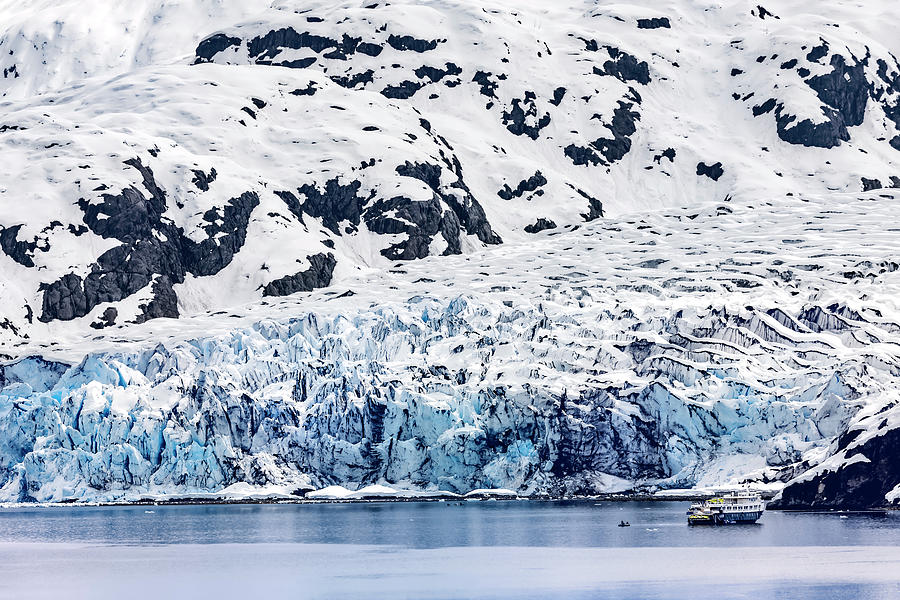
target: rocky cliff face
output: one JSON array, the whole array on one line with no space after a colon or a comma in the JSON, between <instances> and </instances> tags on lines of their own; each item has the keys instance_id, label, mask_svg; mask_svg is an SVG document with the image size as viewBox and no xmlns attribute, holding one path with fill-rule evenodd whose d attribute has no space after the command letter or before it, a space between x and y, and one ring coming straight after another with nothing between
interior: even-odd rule
<instances>
[{"instance_id":1,"label":"rocky cliff face","mask_svg":"<svg viewBox=\"0 0 900 600\"><path fill-rule=\"evenodd\" d=\"M896 505L900 499L900 470L896 461L900 451L900 430L898 426L896 393L888 393L886 398L863 411L834 441L828 449L826 459L815 465L804 464L803 467L813 466L809 470L801 469L802 474L789 482L773 506L788 509L862 509Z\"/></svg>"}]
</instances>

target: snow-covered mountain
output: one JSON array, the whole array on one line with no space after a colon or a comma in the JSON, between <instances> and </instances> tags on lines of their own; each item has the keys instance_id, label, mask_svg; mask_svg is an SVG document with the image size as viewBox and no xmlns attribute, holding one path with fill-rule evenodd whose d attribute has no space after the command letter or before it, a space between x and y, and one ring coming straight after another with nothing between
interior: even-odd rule
<instances>
[{"instance_id":1,"label":"snow-covered mountain","mask_svg":"<svg viewBox=\"0 0 900 600\"><path fill-rule=\"evenodd\" d=\"M894 500L900 474L891 464L898 346L896 196L900 181L900 66L894 26L900 10L890 2L798 4L671 2L629 3L443 0L426 2L101 1L1 3L0 247L0 483L4 499L135 498L142 494L214 491L239 482L299 487L373 483L460 491L504 486L531 493L717 484L749 480L786 488L785 504L874 505Z\"/></svg>"}]
</instances>

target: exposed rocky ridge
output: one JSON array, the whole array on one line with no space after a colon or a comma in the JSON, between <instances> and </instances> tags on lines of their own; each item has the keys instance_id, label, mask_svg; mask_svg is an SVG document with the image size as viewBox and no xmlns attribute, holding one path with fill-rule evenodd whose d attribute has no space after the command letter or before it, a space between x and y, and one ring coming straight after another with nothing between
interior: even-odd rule
<instances>
[{"instance_id":1,"label":"exposed rocky ridge","mask_svg":"<svg viewBox=\"0 0 900 600\"><path fill-rule=\"evenodd\" d=\"M828 510L841 509L862 509L879 508L896 504L898 499L897 488L900 476L896 458L900 452L900 428L889 429L885 427L885 431L863 444L854 446L855 452L847 452L845 447L839 447L843 461L835 464L834 470L806 476L801 480L792 481L773 504L771 508ZM853 437L849 432L840 437L840 442L846 442Z\"/></svg>"},{"instance_id":2,"label":"exposed rocky ridge","mask_svg":"<svg viewBox=\"0 0 900 600\"><path fill-rule=\"evenodd\" d=\"M204 213L201 227L207 237L198 243L185 236L183 231L163 218L167 208L166 193L157 185L152 171L141 163L140 159L129 159L124 163L141 173L146 194L132 185L117 195L102 193L102 203L92 204L81 198L78 204L84 215L84 221L89 230L101 237L119 240L122 244L100 255L85 279L71 272L48 285L42 285L43 297L41 321L69 320L85 316L100 304L117 302L152 284L152 298L138 319L179 316L172 286L183 282L188 273L200 276L214 275L227 266L244 243L251 212L260 203L256 192L246 192L226 203L223 210L212 208ZM202 187L208 188L208 180L204 178Z\"/></svg>"},{"instance_id":3,"label":"exposed rocky ridge","mask_svg":"<svg viewBox=\"0 0 900 600\"><path fill-rule=\"evenodd\" d=\"M900 448L900 421L898 417L898 397L895 389L889 388L880 400L864 408L828 447L825 460L808 462L799 465L798 476L789 481L782 493L776 500L772 507L787 509L814 509L818 510L878 508L900 504L900 468L896 462Z\"/></svg>"},{"instance_id":4,"label":"exposed rocky ridge","mask_svg":"<svg viewBox=\"0 0 900 600\"><path fill-rule=\"evenodd\" d=\"M311 265L307 270L275 280L267 284L263 291L263 296L285 296L301 291L308 292L318 288L326 287L330 282L336 262L332 253L311 255L306 258Z\"/></svg>"}]
</instances>

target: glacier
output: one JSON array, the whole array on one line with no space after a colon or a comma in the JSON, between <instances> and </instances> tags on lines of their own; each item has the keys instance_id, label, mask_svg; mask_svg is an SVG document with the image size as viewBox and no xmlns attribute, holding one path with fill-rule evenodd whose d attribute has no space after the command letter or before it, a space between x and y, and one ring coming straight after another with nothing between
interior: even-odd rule
<instances>
[{"instance_id":1,"label":"glacier","mask_svg":"<svg viewBox=\"0 0 900 600\"><path fill-rule=\"evenodd\" d=\"M801 3L596 2L592 0L397 0L386 4L338 0L37 0L0 2L0 502L85 502L172 498L356 498L511 494L544 496L750 485L779 495L783 508L864 508L900 502L898 375L898 195L900 191L900 67L896 41L897 3L825 0L812 12Z\"/></svg>"},{"instance_id":2,"label":"glacier","mask_svg":"<svg viewBox=\"0 0 900 600\"><path fill-rule=\"evenodd\" d=\"M17 358L29 339L90 336L98 330L163 317L188 316L339 283L368 269L390 269L396 261L472 253L500 243L530 244L535 233L632 213L711 202L731 196L744 201L803 194L853 193L900 186L900 71L892 22L900 16L890 3L860 20L854 3L830 0L814 13L786 2L763 11L751 3L641 2L602 5L592 1L495 0L483 6L470 0L370 3L329 0L199 0L195 2L96 0L87 10L79 0L36 0L23 9L10 0L0 2L0 98L0 353Z\"/></svg>"},{"instance_id":3,"label":"glacier","mask_svg":"<svg viewBox=\"0 0 900 600\"><path fill-rule=\"evenodd\" d=\"M395 489L465 493L478 488L508 488L524 495L564 495L749 483L777 488L827 469L845 432L895 406L900 336L897 314L898 266L894 258L895 195L831 197L827 205L806 197L750 204L733 201L592 223L536 236L535 243L456 257L434 257L346 280L337 288L245 305L227 313L155 320L88 340L34 344L27 357L4 363L0 380L0 497L5 501L114 501L220 491L237 483L291 490L298 495L334 484L355 489L378 483Z\"/></svg>"}]
</instances>

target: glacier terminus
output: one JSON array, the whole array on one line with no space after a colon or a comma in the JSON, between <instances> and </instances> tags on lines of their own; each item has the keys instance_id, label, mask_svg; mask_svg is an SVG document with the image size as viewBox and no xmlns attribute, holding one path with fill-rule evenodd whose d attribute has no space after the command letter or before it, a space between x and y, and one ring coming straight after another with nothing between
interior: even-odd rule
<instances>
[{"instance_id":1,"label":"glacier terminus","mask_svg":"<svg viewBox=\"0 0 900 600\"><path fill-rule=\"evenodd\" d=\"M390 2L263 0L0 2L0 500L2 503L116 503L174 500L514 497L545 498L747 488L775 497L772 508L866 509L896 506L900 498L900 79L894 3L826 0L814 9L789 2L660 2L405 0Z\"/></svg>"}]
</instances>

